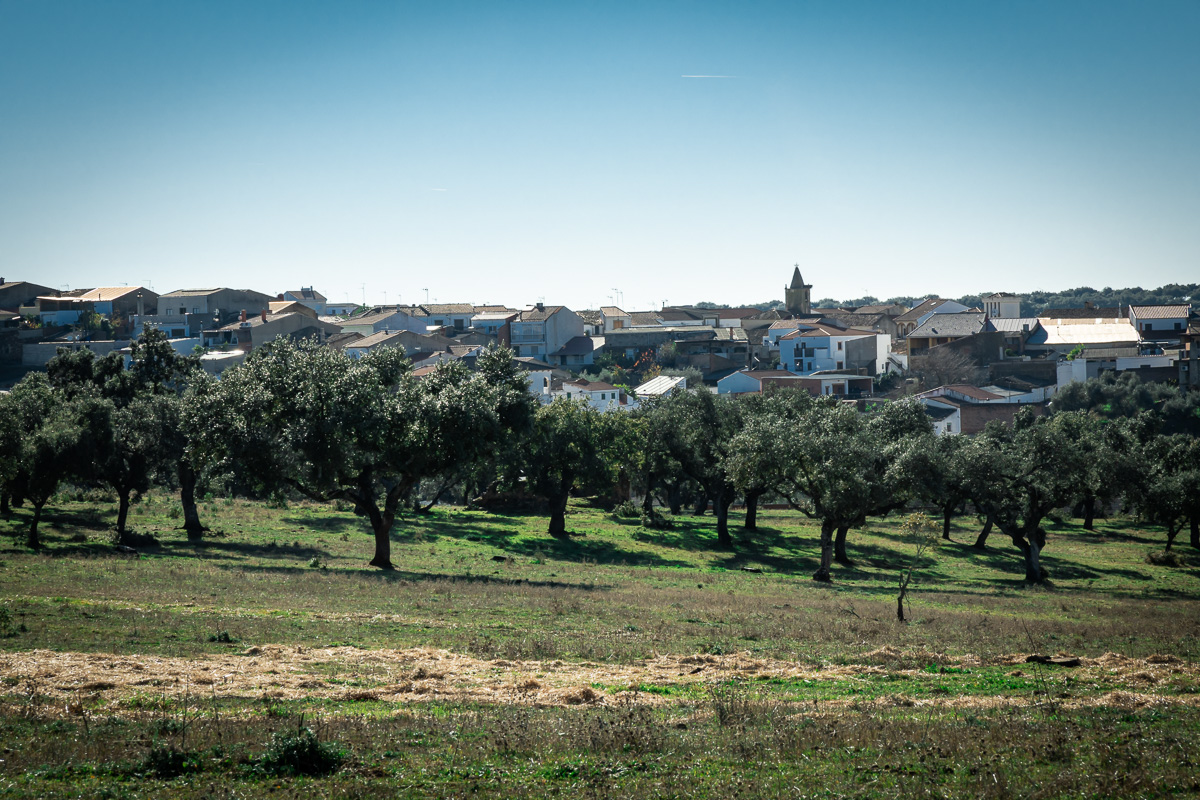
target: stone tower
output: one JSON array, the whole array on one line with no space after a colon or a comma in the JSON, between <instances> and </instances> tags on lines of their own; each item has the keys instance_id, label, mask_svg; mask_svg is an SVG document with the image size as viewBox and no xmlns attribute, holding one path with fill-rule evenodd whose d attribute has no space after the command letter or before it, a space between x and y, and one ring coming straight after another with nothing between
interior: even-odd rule
<instances>
[{"instance_id":1,"label":"stone tower","mask_svg":"<svg viewBox=\"0 0 1200 800\"><path fill-rule=\"evenodd\" d=\"M785 287L785 305L788 312L794 315L807 315L811 313L811 297L810 293L812 286L804 283L797 264L796 264L790 286Z\"/></svg>"}]
</instances>

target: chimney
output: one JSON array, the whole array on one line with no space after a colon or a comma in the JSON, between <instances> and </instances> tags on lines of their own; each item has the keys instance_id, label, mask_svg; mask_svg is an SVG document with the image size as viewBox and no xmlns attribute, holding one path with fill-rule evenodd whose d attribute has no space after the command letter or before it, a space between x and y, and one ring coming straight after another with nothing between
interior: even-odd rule
<instances>
[{"instance_id":1,"label":"chimney","mask_svg":"<svg viewBox=\"0 0 1200 800\"><path fill-rule=\"evenodd\" d=\"M264 324L267 320L267 313L268 313L267 309L263 309L260 313L261 319Z\"/></svg>"},{"instance_id":2,"label":"chimney","mask_svg":"<svg viewBox=\"0 0 1200 800\"><path fill-rule=\"evenodd\" d=\"M536 305L537 310L540 311L544 311L544 305L542 302L538 302Z\"/></svg>"},{"instance_id":3,"label":"chimney","mask_svg":"<svg viewBox=\"0 0 1200 800\"><path fill-rule=\"evenodd\" d=\"M283 301L285 298L283 293L279 293L278 295L277 293L277 301Z\"/></svg>"},{"instance_id":4,"label":"chimney","mask_svg":"<svg viewBox=\"0 0 1200 800\"><path fill-rule=\"evenodd\" d=\"M239 322L243 323L247 321L247 312L244 308L240 311Z\"/></svg>"}]
</instances>

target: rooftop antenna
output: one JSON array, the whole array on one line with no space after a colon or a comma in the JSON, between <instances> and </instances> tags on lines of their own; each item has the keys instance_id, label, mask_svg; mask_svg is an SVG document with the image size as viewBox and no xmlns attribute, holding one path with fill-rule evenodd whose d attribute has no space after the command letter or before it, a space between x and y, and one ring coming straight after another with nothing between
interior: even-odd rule
<instances>
[{"instance_id":1,"label":"rooftop antenna","mask_svg":"<svg viewBox=\"0 0 1200 800\"><path fill-rule=\"evenodd\" d=\"M423 290L425 293L426 304L430 303L429 302L429 291L428 287L424 287Z\"/></svg>"},{"instance_id":2,"label":"rooftop antenna","mask_svg":"<svg viewBox=\"0 0 1200 800\"><path fill-rule=\"evenodd\" d=\"M362 294L362 305L364 306L366 305L365 300L365 284L364 282L361 286Z\"/></svg>"}]
</instances>

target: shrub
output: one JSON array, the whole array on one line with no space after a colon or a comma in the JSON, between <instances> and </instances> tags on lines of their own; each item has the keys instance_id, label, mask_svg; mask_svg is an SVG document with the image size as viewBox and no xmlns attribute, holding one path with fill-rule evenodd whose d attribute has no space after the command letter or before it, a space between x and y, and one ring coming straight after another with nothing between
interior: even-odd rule
<instances>
[{"instance_id":1,"label":"shrub","mask_svg":"<svg viewBox=\"0 0 1200 800\"><path fill-rule=\"evenodd\" d=\"M615 520L628 519L637 519L641 514L640 508L632 502L627 500L617 505L612 512L612 516Z\"/></svg>"},{"instance_id":2,"label":"shrub","mask_svg":"<svg viewBox=\"0 0 1200 800\"><path fill-rule=\"evenodd\" d=\"M669 513L652 508L641 514L641 525L647 529L662 530L673 528L673 516Z\"/></svg>"},{"instance_id":3,"label":"shrub","mask_svg":"<svg viewBox=\"0 0 1200 800\"><path fill-rule=\"evenodd\" d=\"M294 732L280 732L275 734L268 749L261 758L261 768L274 775L326 775L338 769L344 759L344 753L333 743L321 742L313 731L307 727Z\"/></svg>"},{"instance_id":4,"label":"shrub","mask_svg":"<svg viewBox=\"0 0 1200 800\"><path fill-rule=\"evenodd\" d=\"M141 765L141 772L150 774L157 778L170 779L191 772L198 772L201 767L200 760L194 752L177 750L174 746L166 747L155 745L150 748Z\"/></svg>"}]
</instances>

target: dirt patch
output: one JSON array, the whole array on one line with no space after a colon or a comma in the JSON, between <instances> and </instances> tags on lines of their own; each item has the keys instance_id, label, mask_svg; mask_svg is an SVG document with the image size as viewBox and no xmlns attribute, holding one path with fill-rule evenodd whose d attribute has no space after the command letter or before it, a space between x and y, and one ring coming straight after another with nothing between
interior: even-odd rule
<instances>
[{"instance_id":1,"label":"dirt patch","mask_svg":"<svg viewBox=\"0 0 1200 800\"><path fill-rule=\"evenodd\" d=\"M758 658L751 654L664 656L624 665L530 661L484 660L439 649L369 650L347 647L318 649L263 644L235 653L186 658L41 651L0 654L0 679L10 686L10 697L38 697L48 704L66 707L84 697L138 706L135 700L223 697L253 700L331 699L356 702L387 702L432 700L535 705L542 707L593 705L634 702L661 705L679 703L678 699L644 687L702 688L732 680L770 679L800 682L889 675L920 676L921 670L895 670L872 664L814 666L788 661ZM1070 675L1119 682L1127 689L1081 699L1064 698L1059 705L1099 704L1133 707L1179 703L1200 705L1200 696L1159 696L1154 689L1174 679L1200 679L1200 665L1171 657L1132 658L1109 652L1098 658L1082 658ZM933 697L894 696L872 700L822 701L821 705L933 706L951 708L1028 705L1029 697L945 694ZM912 659L916 654L884 649L864 655L873 660ZM991 664L1021 666L1028 675L1027 653L1006 655ZM973 655L947 661L966 667L988 666Z\"/></svg>"}]
</instances>

